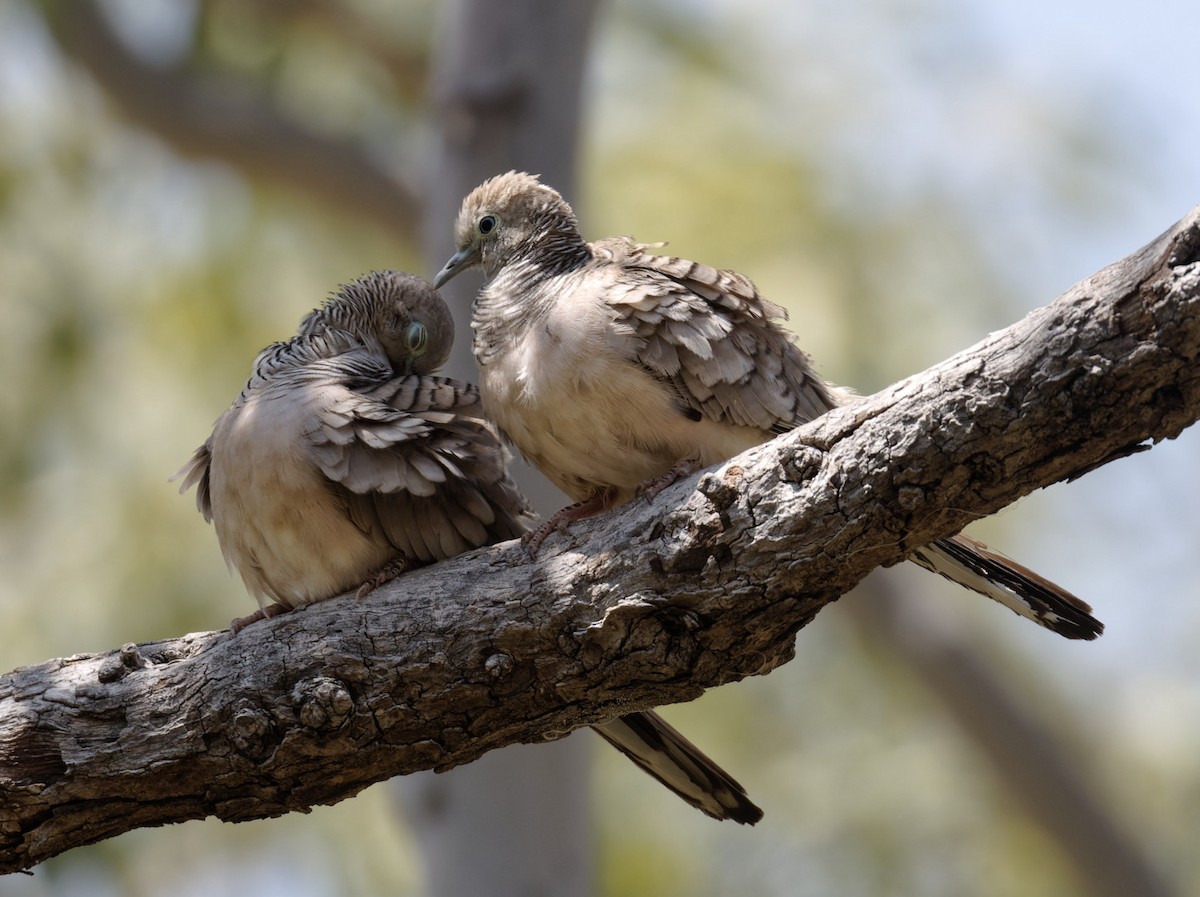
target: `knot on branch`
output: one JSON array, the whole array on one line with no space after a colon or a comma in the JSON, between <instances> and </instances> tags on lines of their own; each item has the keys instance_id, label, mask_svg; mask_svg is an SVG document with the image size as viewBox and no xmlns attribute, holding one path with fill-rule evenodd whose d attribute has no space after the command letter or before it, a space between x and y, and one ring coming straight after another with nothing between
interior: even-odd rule
<instances>
[{"instance_id":1,"label":"knot on branch","mask_svg":"<svg viewBox=\"0 0 1200 897\"><path fill-rule=\"evenodd\" d=\"M744 470L740 465L731 464L716 471L703 474L697 485L697 490L709 500L718 514L727 510L738 500L744 478Z\"/></svg>"},{"instance_id":2,"label":"knot on branch","mask_svg":"<svg viewBox=\"0 0 1200 897\"><path fill-rule=\"evenodd\" d=\"M782 455L782 479L786 482L797 484L804 483L815 475L820 469L824 461L825 453L816 447L805 444L796 444L788 451Z\"/></svg>"},{"instance_id":3,"label":"knot on branch","mask_svg":"<svg viewBox=\"0 0 1200 897\"><path fill-rule=\"evenodd\" d=\"M910 485L900 487L897 496L899 505L906 511L912 512L918 510L925 504L926 498L925 491L921 487Z\"/></svg>"},{"instance_id":4,"label":"knot on branch","mask_svg":"<svg viewBox=\"0 0 1200 897\"><path fill-rule=\"evenodd\" d=\"M585 666L593 669L602 664L606 657L637 654L647 668L675 667L682 662L689 666L700 649L693 634L702 625L695 613L660 595L645 592L632 595L609 608L601 620L589 626L579 634L581 648L580 657Z\"/></svg>"},{"instance_id":5,"label":"knot on branch","mask_svg":"<svg viewBox=\"0 0 1200 897\"><path fill-rule=\"evenodd\" d=\"M489 656L485 661L484 668L490 677L497 680L507 678L512 674L515 664L511 655L499 652Z\"/></svg>"},{"instance_id":6,"label":"knot on branch","mask_svg":"<svg viewBox=\"0 0 1200 897\"><path fill-rule=\"evenodd\" d=\"M1190 226L1184 227L1176 234L1166 263L1173 268L1188 266L1200 261L1200 227L1193 222Z\"/></svg>"},{"instance_id":7,"label":"knot on branch","mask_svg":"<svg viewBox=\"0 0 1200 897\"><path fill-rule=\"evenodd\" d=\"M349 719L354 707L354 700L345 684L329 676L316 676L296 683L292 691L291 698L301 724L309 728L320 731L329 731L339 728Z\"/></svg>"},{"instance_id":8,"label":"knot on branch","mask_svg":"<svg viewBox=\"0 0 1200 897\"><path fill-rule=\"evenodd\" d=\"M979 452L971 455L965 463L969 471L970 481L975 489L982 491L990 490L1002 485L1007 480L1007 472L1001 459L988 452ZM914 510L914 508L906 506L905 510Z\"/></svg>"},{"instance_id":9,"label":"knot on branch","mask_svg":"<svg viewBox=\"0 0 1200 897\"><path fill-rule=\"evenodd\" d=\"M241 700L233 711L228 728L228 736L231 743L238 752L255 761L265 759L271 752L274 741L272 720L270 715L265 709L255 706L246 700Z\"/></svg>"},{"instance_id":10,"label":"knot on branch","mask_svg":"<svg viewBox=\"0 0 1200 897\"><path fill-rule=\"evenodd\" d=\"M133 670L144 668L151 664L142 656L137 645L133 643L125 643L117 655L107 658L97 672L97 677L100 682L106 684L118 681Z\"/></svg>"}]
</instances>

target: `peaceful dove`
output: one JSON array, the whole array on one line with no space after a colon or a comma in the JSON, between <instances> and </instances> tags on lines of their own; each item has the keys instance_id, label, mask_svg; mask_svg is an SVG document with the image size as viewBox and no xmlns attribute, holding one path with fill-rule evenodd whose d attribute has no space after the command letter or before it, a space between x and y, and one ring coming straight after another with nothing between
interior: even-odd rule
<instances>
[{"instance_id":1,"label":"peaceful dove","mask_svg":"<svg viewBox=\"0 0 1200 897\"><path fill-rule=\"evenodd\" d=\"M577 503L552 516L529 540L531 554L554 529L628 501L640 491L652 496L678 476L715 464L809 421L853 397L821 380L780 322L785 311L759 295L753 284L741 274L647 251L659 247L619 236L589 243L581 235L575 214L561 195L527 173L510 172L485 181L465 198L455 225L455 252L435 278L437 287L468 268L481 268L486 282L475 299L472 322L484 412L525 456ZM919 548L910 559L1068 638L1094 639L1104 628L1080 599L971 537L960 534Z\"/></svg>"},{"instance_id":2,"label":"peaceful dove","mask_svg":"<svg viewBox=\"0 0 1200 897\"><path fill-rule=\"evenodd\" d=\"M258 355L251 378L233 405L217 420L212 435L175 476L184 478L180 492L197 485L197 507L215 527L223 555L258 601L259 612L232 622L234 632L257 620L358 589L359 596L413 566L448 558L470 549L523 535L532 514L506 469L507 451L481 413L476 386L432 375L448 356L453 337L452 319L441 297L418 277L385 270L350 283L303 320L295 338L269 346ZM713 817L753 823L763 816L738 783L655 713L633 713L594 727L602 736L685 800Z\"/></svg>"}]
</instances>

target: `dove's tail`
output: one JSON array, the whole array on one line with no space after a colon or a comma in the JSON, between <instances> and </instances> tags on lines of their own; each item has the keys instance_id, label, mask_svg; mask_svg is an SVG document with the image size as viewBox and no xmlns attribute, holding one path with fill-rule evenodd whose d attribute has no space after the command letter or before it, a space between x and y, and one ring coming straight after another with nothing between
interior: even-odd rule
<instances>
[{"instance_id":1,"label":"dove's tail","mask_svg":"<svg viewBox=\"0 0 1200 897\"><path fill-rule=\"evenodd\" d=\"M1019 614L1067 638L1093 640L1103 632L1104 625L1091 615L1092 608L1080 599L1029 569L971 537L960 534L924 546L911 556L910 560L963 586L993 599Z\"/></svg>"},{"instance_id":2,"label":"dove's tail","mask_svg":"<svg viewBox=\"0 0 1200 897\"><path fill-rule=\"evenodd\" d=\"M751 825L762 819L763 811L750 801L743 787L656 713L646 712L628 714L594 727L598 733L645 771L690 804L715 819L729 819Z\"/></svg>"}]
</instances>

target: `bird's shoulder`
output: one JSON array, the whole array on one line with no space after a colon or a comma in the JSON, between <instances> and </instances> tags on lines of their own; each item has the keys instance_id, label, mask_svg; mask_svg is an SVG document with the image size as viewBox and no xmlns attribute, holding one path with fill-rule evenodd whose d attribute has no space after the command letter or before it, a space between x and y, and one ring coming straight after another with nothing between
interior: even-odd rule
<instances>
[{"instance_id":1,"label":"bird's shoulder","mask_svg":"<svg viewBox=\"0 0 1200 897\"><path fill-rule=\"evenodd\" d=\"M627 237L614 237L594 243L590 287L601 287L607 304L633 325L639 337L685 346L701 357L709 357L717 343L732 335L738 344L770 344L775 347L790 342L790 336L778 322L787 318L785 309L764 298L748 278L732 270L720 269L684 258L651 252L667 245L639 243Z\"/></svg>"},{"instance_id":2,"label":"bird's shoulder","mask_svg":"<svg viewBox=\"0 0 1200 897\"><path fill-rule=\"evenodd\" d=\"M640 243L627 236L616 236L593 242L591 246L595 272L620 281L620 288L611 294L610 301L616 305L632 305L636 310L651 311L658 305L671 305L682 301L697 314L717 307L753 320L787 319L786 311L780 306L762 297L750 279L735 271L715 267L676 256L654 252L665 247L666 243Z\"/></svg>"}]
</instances>

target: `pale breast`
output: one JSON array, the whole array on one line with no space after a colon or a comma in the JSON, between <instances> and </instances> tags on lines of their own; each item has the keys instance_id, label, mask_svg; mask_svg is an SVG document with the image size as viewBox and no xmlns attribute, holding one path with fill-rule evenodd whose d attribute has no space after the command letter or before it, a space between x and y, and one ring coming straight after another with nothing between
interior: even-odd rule
<instances>
[{"instance_id":1,"label":"pale breast","mask_svg":"<svg viewBox=\"0 0 1200 897\"><path fill-rule=\"evenodd\" d=\"M254 396L222 418L215 438L210 477L214 524L227 565L236 570L260 605L273 601L292 608L331 597L359 585L369 574L389 560L394 551L385 541L371 538L352 523L322 475L307 457L302 408L297 402Z\"/></svg>"},{"instance_id":2,"label":"pale breast","mask_svg":"<svg viewBox=\"0 0 1200 897\"><path fill-rule=\"evenodd\" d=\"M634 358L634 335L601 303L587 303L582 317L574 313L582 309L556 308L520 340L492 356L480 372L485 409L524 454L574 500L583 500L600 488L616 487L621 501L629 499L638 485L665 472L678 461L698 457L706 467L767 439L762 431L687 418L667 385L650 375Z\"/></svg>"}]
</instances>

